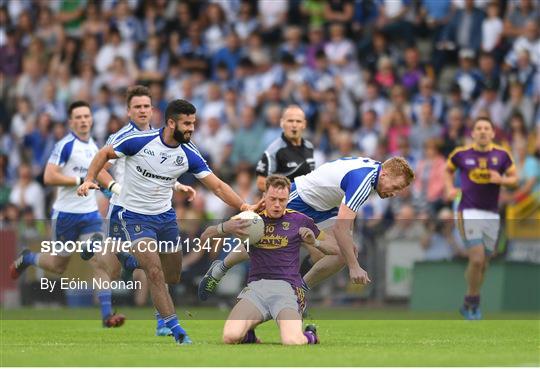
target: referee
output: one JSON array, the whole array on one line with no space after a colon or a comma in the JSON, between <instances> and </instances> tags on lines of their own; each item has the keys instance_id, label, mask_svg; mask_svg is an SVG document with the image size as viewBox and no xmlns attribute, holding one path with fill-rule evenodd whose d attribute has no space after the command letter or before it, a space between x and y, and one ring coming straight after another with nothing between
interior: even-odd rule
<instances>
[{"instance_id":1,"label":"referee","mask_svg":"<svg viewBox=\"0 0 540 369\"><path fill-rule=\"evenodd\" d=\"M257 187L261 192L265 192L265 187L266 177L273 174L278 174L286 176L292 183L296 177L307 174L315 169L315 162L313 154L314 148L312 143L302 138L303 133L306 128L306 119L303 110L297 105L289 105L284 111L280 121L280 125L283 131L282 135L268 146L258 163L256 168L257 180Z\"/></svg>"}]
</instances>

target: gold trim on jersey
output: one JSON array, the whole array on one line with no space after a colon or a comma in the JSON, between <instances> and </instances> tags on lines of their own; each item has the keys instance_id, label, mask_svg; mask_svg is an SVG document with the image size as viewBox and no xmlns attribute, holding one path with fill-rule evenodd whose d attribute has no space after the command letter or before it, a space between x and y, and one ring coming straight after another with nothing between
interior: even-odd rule
<instances>
[{"instance_id":1,"label":"gold trim on jersey","mask_svg":"<svg viewBox=\"0 0 540 369\"><path fill-rule=\"evenodd\" d=\"M453 171L455 171L457 168L452 161L452 158L457 154L460 152L466 151L470 149L471 148L470 144L469 146L459 146L454 149L448 156L447 163L447 167Z\"/></svg>"}]
</instances>

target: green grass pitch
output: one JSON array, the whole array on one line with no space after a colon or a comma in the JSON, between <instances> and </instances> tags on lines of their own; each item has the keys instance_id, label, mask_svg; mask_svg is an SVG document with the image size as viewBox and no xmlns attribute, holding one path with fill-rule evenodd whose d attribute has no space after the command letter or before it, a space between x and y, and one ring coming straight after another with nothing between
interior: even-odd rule
<instances>
[{"instance_id":1,"label":"green grass pitch","mask_svg":"<svg viewBox=\"0 0 540 369\"><path fill-rule=\"evenodd\" d=\"M195 344L190 346L176 346L170 337L154 337L155 322L151 320L138 320L153 315L151 309L121 309L129 317L125 325L117 329L103 329L98 321L90 318L98 316L98 310L35 310L2 311L0 365L5 366L540 366L540 322L537 314L487 314L486 320L471 322L459 320L456 314L424 314L391 310L378 311L368 310L314 309L308 322L316 322L322 343L316 346L284 347L280 345L278 331L274 323L269 322L258 328L257 333L264 343L259 345L243 345L227 346L220 343L225 312L214 309L196 309L189 311L178 307L178 313ZM35 320L19 320L30 315ZM65 320L50 320L59 316Z\"/></svg>"}]
</instances>

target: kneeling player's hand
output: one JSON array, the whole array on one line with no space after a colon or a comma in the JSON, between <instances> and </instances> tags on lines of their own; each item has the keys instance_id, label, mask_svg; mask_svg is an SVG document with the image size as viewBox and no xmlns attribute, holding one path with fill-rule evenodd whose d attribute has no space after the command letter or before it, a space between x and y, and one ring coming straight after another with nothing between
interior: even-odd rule
<instances>
[{"instance_id":1,"label":"kneeling player's hand","mask_svg":"<svg viewBox=\"0 0 540 369\"><path fill-rule=\"evenodd\" d=\"M196 195L196 191L193 187L176 182L174 186L174 191L179 192L183 192L189 197L187 198L189 202L193 201Z\"/></svg>"},{"instance_id":2,"label":"kneeling player's hand","mask_svg":"<svg viewBox=\"0 0 540 369\"><path fill-rule=\"evenodd\" d=\"M299 234L301 237L304 243L311 245L315 244L315 240L316 240L315 236L312 230L308 228L304 227L300 227L299 230Z\"/></svg>"},{"instance_id":3,"label":"kneeling player's hand","mask_svg":"<svg viewBox=\"0 0 540 369\"><path fill-rule=\"evenodd\" d=\"M231 219L223 223L223 231L228 234L232 234L242 238L248 236L248 229L252 221L248 219Z\"/></svg>"},{"instance_id":4,"label":"kneeling player's hand","mask_svg":"<svg viewBox=\"0 0 540 369\"><path fill-rule=\"evenodd\" d=\"M350 278L351 282L354 284L367 284L371 282L371 281L366 271L362 269L362 268L358 266L359 267L355 268L349 270Z\"/></svg>"},{"instance_id":5,"label":"kneeling player's hand","mask_svg":"<svg viewBox=\"0 0 540 369\"><path fill-rule=\"evenodd\" d=\"M90 189L91 190L99 190L99 186L98 185L94 183L89 181L85 181L78 187L77 192L78 196L81 196L86 197L88 194Z\"/></svg>"}]
</instances>

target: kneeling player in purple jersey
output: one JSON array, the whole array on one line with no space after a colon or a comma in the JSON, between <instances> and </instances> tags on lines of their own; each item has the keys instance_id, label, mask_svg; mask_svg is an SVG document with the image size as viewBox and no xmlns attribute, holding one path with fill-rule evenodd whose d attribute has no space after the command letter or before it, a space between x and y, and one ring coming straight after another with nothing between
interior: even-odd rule
<instances>
[{"instance_id":1,"label":"kneeling player in purple jersey","mask_svg":"<svg viewBox=\"0 0 540 369\"><path fill-rule=\"evenodd\" d=\"M286 177L279 175L272 175L266 179L265 210L259 213L265 222L265 232L263 238L249 249L251 263L247 287L238 295L239 301L232 310L224 326L223 341L227 344L258 342L254 332L256 326L270 319L276 320L280 330L281 342L286 345L315 344L319 342L314 325L302 330L302 313L305 306L301 275L300 274L300 246L318 247L325 253L332 253L337 250L330 249L318 239L323 235L311 218L301 213L286 208L289 199L290 183ZM220 229L226 231L234 229L236 220L231 220L217 226L210 227L201 235L203 240L221 234Z\"/></svg>"}]
</instances>

